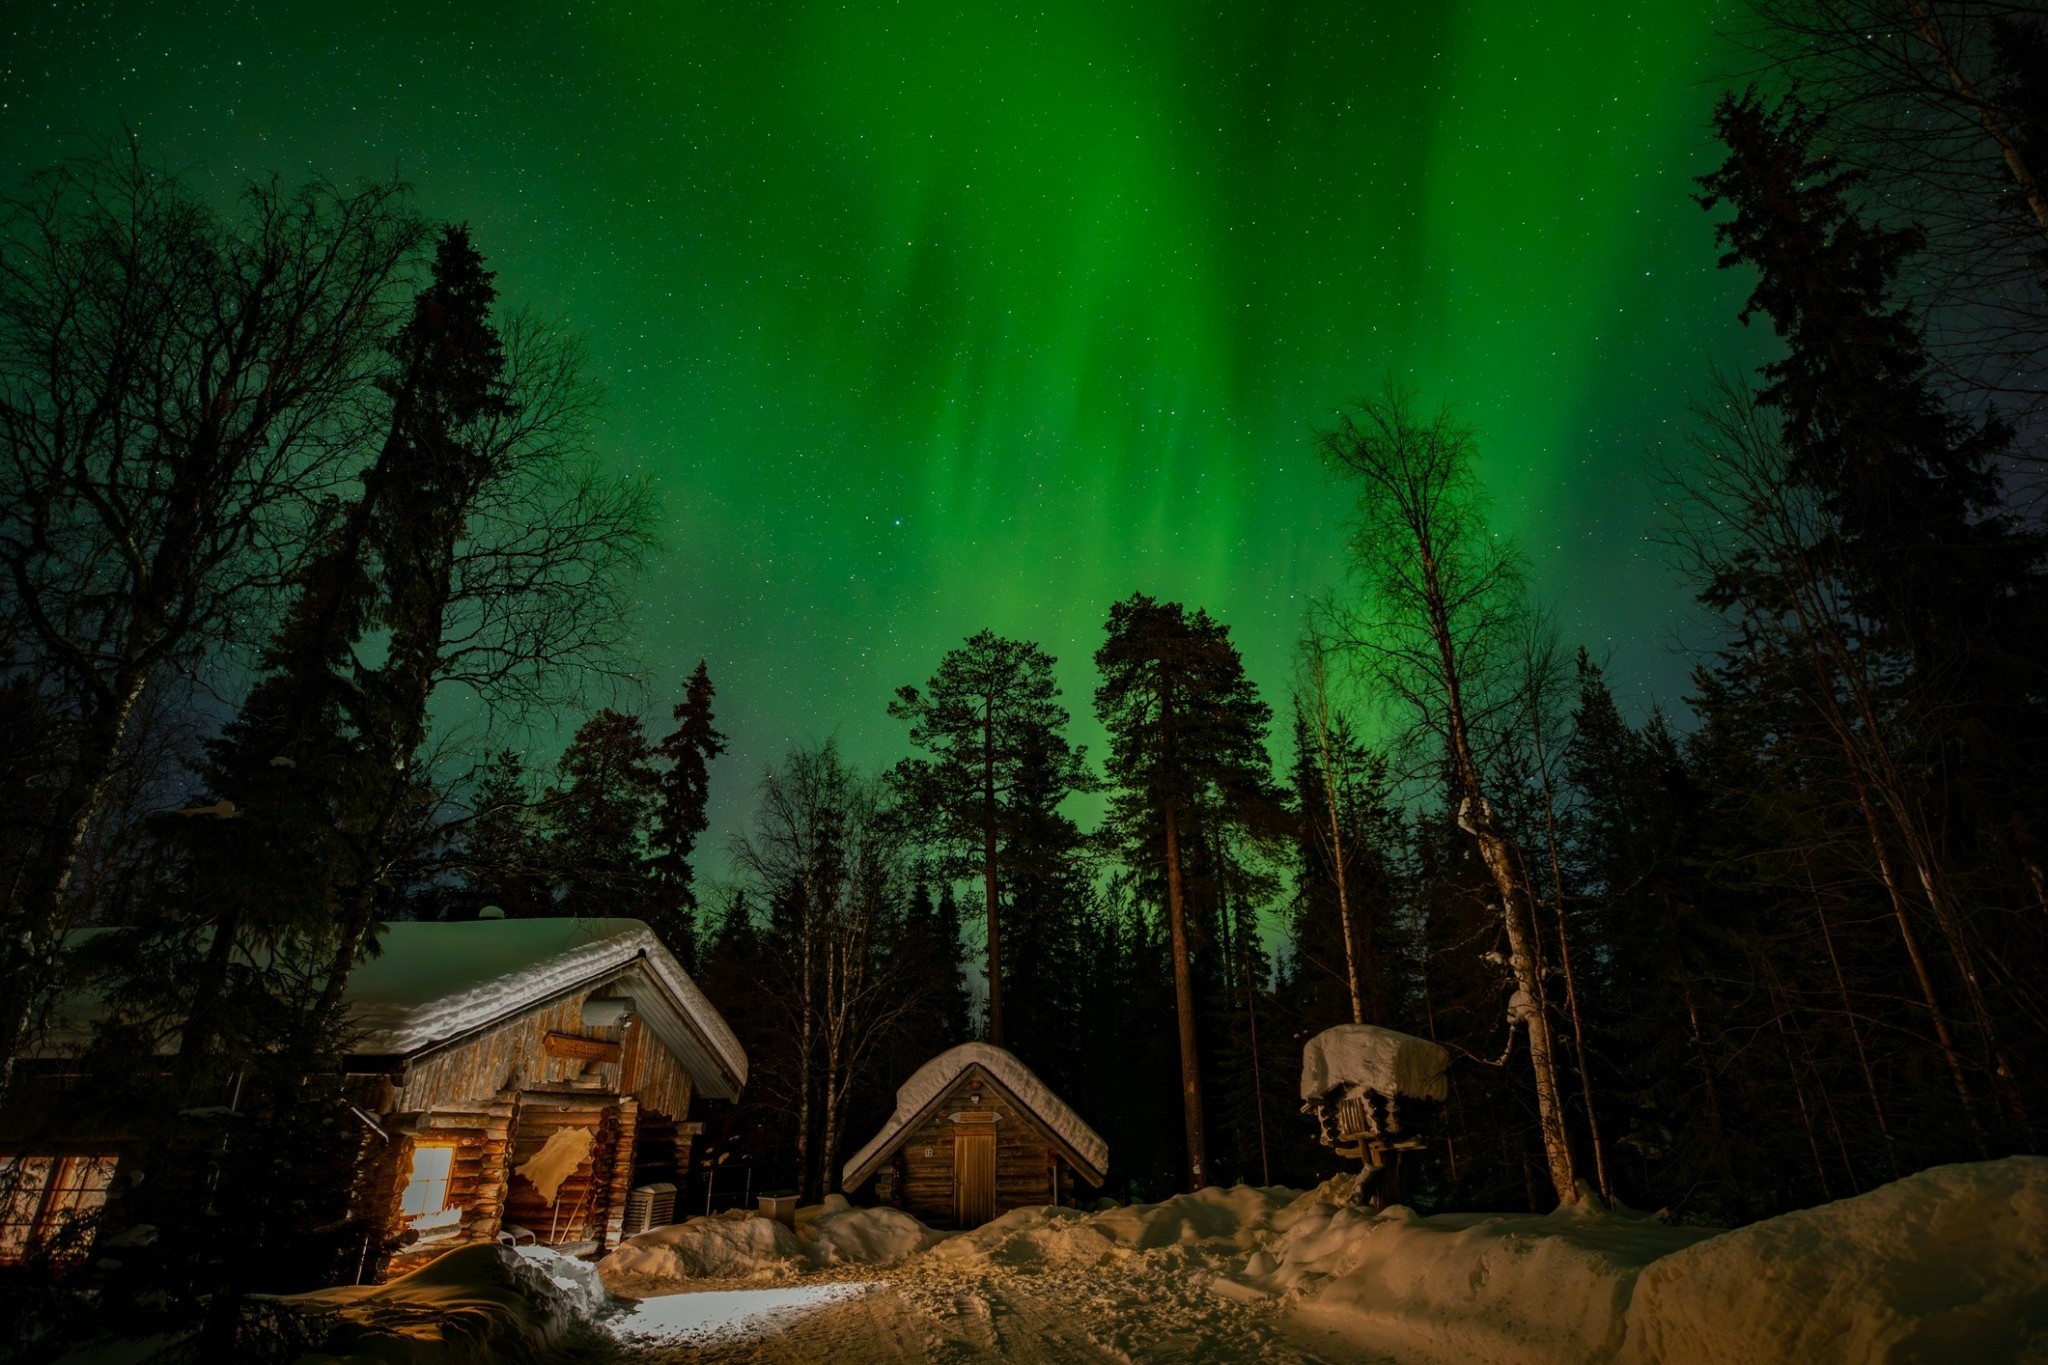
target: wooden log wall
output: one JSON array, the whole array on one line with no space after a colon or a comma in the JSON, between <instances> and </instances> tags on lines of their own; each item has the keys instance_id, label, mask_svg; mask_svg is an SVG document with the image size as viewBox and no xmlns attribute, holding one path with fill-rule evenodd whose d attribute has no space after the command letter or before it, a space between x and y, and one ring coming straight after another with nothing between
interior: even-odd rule
<instances>
[{"instance_id":1,"label":"wooden log wall","mask_svg":"<svg viewBox=\"0 0 2048 1365\"><path fill-rule=\"evenodd\" d=\"M553 1244L600 1239L610 1213L612 1164L618 1136L617 1110L610 1096L555 1092L525 1095L514 1127L508 1188L504 1206L504 1223L527 1228L543 1243ZM594 1132L590 1154L564 1181L551 1204L516 1168L531 1158L557 1129L578 1126Z\"/></svg>"},{"instance_id":2,"label":"wooden log wall","mask_svg":"<svg viewBox=\"0 0 2048 1365\"><path fill-rule=\"evenodd\" d=\"M920 1219L934 1226L951 1226L954 1221L955 1166L954 1137L965 1128L987 1132L986 1123L960 1124L953 1121L954 1113L994 1114L996 1143L995 1213L1018 1207L1044 1205L1055 1201L1053 1170L1057 1158L1049 1135L1035 1119L1011 1105L972 1069L958 1081L928 1121L898 1141L901 1162L891 1198ZM1071 1195L1071 1174L1061 1182L1061 1193ZM969 1095L979 1093L980 1101L970 1101Z\"/></svg>"},{"instance_id":3,"label":"wooden log wall","mask_svg":"<svg viewBox=\"0 0 2048 1365\"><path fill-rule=\"evenodd\" d=\"M506 1156L517 1104L517 1092L504 1091L488 1107L467 1111L447 1111L415 1116L394 1146L395 1157L384 1193L386 1240L393 1248L386 1270L387 1275L403 1274L462 1244L494 1241L501 1225L507 1175ZM460 1222L450 1228L432 1229L414 1242L405 1242L406 1223L401 1209L415 1148L426 1146L453 1146L447 1203L461 1212Z\"/></svg>"}]
</instances>

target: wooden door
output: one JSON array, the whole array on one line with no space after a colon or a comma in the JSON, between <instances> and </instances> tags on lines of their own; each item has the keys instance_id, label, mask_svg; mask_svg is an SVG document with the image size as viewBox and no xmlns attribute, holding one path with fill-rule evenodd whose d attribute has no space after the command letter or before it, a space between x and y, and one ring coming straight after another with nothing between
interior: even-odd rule
<instances>
[{"instance_id":1,"label":"wooden door","mask_svg":"<svg viewBox=\"0 0 2048 1365\"><path fill-rule=\"evenodd\" d=\"M956 1227L964 1229L977 1227L995 1217L996 1141L992 1131L958 1133L955 1137L955 1186L954 1207Z\"/></svg>"}]
</instances>

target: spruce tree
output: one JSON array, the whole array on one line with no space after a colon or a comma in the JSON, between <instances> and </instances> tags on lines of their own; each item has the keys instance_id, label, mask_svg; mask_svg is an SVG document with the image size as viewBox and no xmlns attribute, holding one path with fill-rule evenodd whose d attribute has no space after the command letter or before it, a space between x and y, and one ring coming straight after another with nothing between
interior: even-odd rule
<instances>
[{"instance_id":1,"label":"spruce tree","mask_svg":"<svg viewBox=\"0 0 2048 1365\"><path fill-rule=\"evenodd\" d=\"M581 725L558 761L558 781L540 800L539 811L548 833L550 859L561 890L555 912L583 917L638 916L648 899L650 878L647 845L659 798L660 775L653 765L653 752L639 718L606 708L597 712Z\"/></svg>"},{"instance_id":2,"label":"spruce tree","mask_svg":"<svg viewBox=\"0 0 2048 1365\"><path fill-rule=\"evenodd\" d=\"M1069 745L1063 733L1068 720L1052 671L1056 661L1033 643L1006 639L985 629L946 654L924 690L904 685L890 706L890 714L909 723L911 743L930 756L903 760L892 774L901 803L942 854L941 868L950 876L979 879L986 930L989 1041L1005 1046L1002 904L1022 880L1057 880L1056 862L1079 841L1057 810L1067 795L1089 787L1084 755Z\"/></svg>"},{"instance_id":3,"label":"spruce tree","mask_svg":"<svg viewBox=\"0 0 2048 1365\"><path fill-rule=\"evenodd\" d=\"M669 765L660 773L650 839L650 891L644 914L659 935L689 966L695 966L695 914L697 906L692 858L697 840L708 827L709 763L726 751L726 738L715 728L712 704L715 695L706 663L701 660L687 680L684 698L671 711L677 728L653 747L654 757Z\"/></svg>"}]
</instances>

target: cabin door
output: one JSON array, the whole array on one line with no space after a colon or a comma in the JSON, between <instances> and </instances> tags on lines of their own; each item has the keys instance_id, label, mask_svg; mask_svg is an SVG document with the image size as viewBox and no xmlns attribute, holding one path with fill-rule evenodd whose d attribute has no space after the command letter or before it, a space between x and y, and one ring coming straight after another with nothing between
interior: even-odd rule
<instances>
[{"instance_id":1,"label":"cabin door","mask_svg":"<svg viewBox=\"0 0 2048 1365\"><path fill-rule=\"evenodd\" d=\"M956 1227L966 1229L977 1227L991 1220L995 1215L996 1134L989 1132L963 1132L955 1135L955 1186L954 1207Z\"/></svg>"}]
</instances>

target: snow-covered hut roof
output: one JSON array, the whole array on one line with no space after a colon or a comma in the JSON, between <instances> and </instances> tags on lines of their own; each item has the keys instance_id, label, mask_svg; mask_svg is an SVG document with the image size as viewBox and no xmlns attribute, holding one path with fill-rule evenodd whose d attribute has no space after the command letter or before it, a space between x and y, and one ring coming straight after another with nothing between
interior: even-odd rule
<instances>
[{"instance_id":1,"label":"snow-covered hut roof","mask_svg":"<svg viewBox=\"0 0 2048 1365\"><path fill-rule=\"evenodd\" d=\"M950 1049L922 1065L897 1091L895 1110L886 1124L843 1168L843 1184L850 1189L867 1179L900 1138L920 1127L964 1072L978 1066L1014 1103L1034 1117L1068 1147L1091 1184L1100 1184L1108 1165L1108 1144L1012 1053L987 1043L971 1042Z\"/></svg>"},{"instance_id":2,"label":"snow-covered hut roof","mask_svg":"<svg viewBox=\"0 0 2048 1365\"><path fill-rule=\"evenodd\" d=\"M699 1095L734 1099L749 1074L745 1053L722 1017L654 932L642 921L620 918L545 918L392 923L383 931L379 953L355 968L346 991L357 1033L351 1060L418 1057L555 999L633 975L655 989L636 996L636 1012L689 1073Z\"/></svg>"},{"instance_id":3,"label":"snow-covered hut roof","mask_svg":"<svg viewBox=\"0 0 2048 1365\"><path fill-rule=\"evenodd\" d=\"M1320 1101L1334 1089L1370 1090L1386 1096L1440 1100L1446 1099L1449 1055L1443 1047L1424 1039L1372 1025L1352 1024L1330 1028L1312 1037L1304 1047L1300 1094L1305 1101Z\"/></svg>"}]
</instances>

